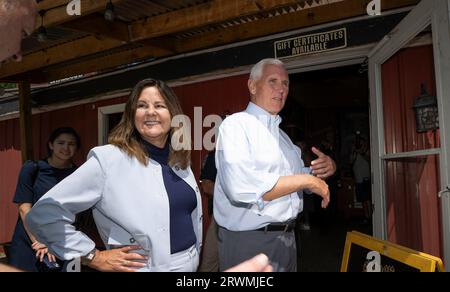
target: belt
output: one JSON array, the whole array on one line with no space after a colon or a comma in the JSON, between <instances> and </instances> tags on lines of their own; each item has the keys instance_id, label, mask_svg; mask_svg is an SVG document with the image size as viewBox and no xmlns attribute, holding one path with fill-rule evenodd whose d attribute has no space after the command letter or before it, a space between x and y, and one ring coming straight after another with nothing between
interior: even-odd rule
<instances>
[{"instance_id":1,"label":"belt","mask_svg":"<svg viewBox=\"0 0 450 292\"><path fill-rule=\"evenodd\" d=\"M273 223L261 228L256 230L257 231L271 232L276 231L290 232L294 231L295 227L295 221L296 220L284 223Z\"/></svg>"}]
</instances>

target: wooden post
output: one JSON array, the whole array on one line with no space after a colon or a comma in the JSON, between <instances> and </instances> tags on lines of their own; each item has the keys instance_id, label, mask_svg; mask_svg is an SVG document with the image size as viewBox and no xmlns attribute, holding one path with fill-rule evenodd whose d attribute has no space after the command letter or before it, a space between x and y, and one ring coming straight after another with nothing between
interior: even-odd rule
<instances>
[{"instance_id":1,"label":"wooden post","mask_svg":"<svg viewBox=\"0 0 450 292\"><path fill-rule=\"evenodd\" d=\"M30 94L31 90L30 83L28 82L19 82L19 100L20 122L21 142L21 146L22 158L23 162L27 160L33 160L33 151L32 128L32 106Z\"/></svg>"}]
</instances>

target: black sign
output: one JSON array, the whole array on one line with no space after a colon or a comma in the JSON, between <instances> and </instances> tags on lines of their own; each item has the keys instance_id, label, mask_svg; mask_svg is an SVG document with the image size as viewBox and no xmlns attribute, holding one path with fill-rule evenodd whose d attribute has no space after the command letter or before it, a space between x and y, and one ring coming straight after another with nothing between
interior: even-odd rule
<instances>
[{"instance_id":1,"label":"black sign","mask_svg":"<svg viewBox=\"0 0 450 292\"><path fill-rule=\"evenodd\" d=\"M346 28L342 28L336 30L312 34L299 36L283 40L277 41L274 43L275 57L280 59L297 56L306 55L329 51L340 49L347 47L347 32Z\"/></svg>"}]
</instances>

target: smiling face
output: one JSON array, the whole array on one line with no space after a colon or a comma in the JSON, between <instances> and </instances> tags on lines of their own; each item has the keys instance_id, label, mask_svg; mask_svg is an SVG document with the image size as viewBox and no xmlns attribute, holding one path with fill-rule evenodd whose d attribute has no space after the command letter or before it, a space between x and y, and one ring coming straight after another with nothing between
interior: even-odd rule
<instances>
[{"instance_id":1,"label":"smiling face","mask_svg":"<svg viewBox=\"0 0 450 292\"><path fill-rule=\"evenodd\" d=\"M163 148L165 145L171 129L171 115L166 101L161 94L157 87L146 87L141 93L137 102L137 106L135 114L135 127L136 129L144 140L158 147Z\"/></svg>"},{"instance_id":2,"label":"smiling face","mask_svg":"<svg viewBox=\"0 0 450 292\"><path fill-rule=\"evenodd\" d=\"M264 109L272 115L276 115L283 109L289 92L289 79L287 71L285 70L283 66L270 64L264 67L262 77L258 80L249 79L248 85L252 98L252 102Z\"/></svg>"},{"instance_id":3,"label":"smiling face","mask_svg":"<svg viewBox=\"0 0 450 292\"><path fill-rule=\"evenodd\" d=\"M71 161L78 147L76 138L73 135L69 134L60 134L53 142L49 142L49 148L51 149L52 153L52 157L62 161Z\"/></svg>"},{"instance_id":4,"label":"smiling face","mask_svg":"<svg viewBox=\"0 0 450 292\"><path fill-rule=\"evenodd\" d=\"M20 61L22 57L21 52L21 43L23 38L31 34L34 30L37 13L37 5L35 0L23 0L14 3L10 0L0 0L0 38L2 41L0 48L0 62L12 58L17 61Z\"/></svg>"}]
</instances>

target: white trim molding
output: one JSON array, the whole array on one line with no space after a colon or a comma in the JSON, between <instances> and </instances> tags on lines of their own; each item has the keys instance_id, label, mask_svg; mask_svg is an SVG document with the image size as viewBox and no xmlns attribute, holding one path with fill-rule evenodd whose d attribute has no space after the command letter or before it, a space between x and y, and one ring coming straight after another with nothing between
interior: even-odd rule
<instances>
[{"instance_id":1,"label":"white trim molding","mask_svg":"<svg viewBox=\"0 0 450 292\"><path fill-rule=\"evenodd\" d=\"M443 190L450 185L450 146L450 116L445 114L450 112L450 62L450 43L449 12L450 0L422 0L369 54L369 74L371 109L371 119L372 141L377 141L372 148L372 165L375 178L372 192L379 195L374 198L375 207L374 218L374 236L387 240L386 219L386 195L384 162L390 159L428 155L439 155L440 164L441 186ZM411 152L390 154L386 154L385 143L381 70L382 64L403 48L411 44L411 40L431 25L432 35L437 94L440 120L441 148ZM450 198L442 196L442 211L444 259L445 263L450 264Z\"/></svg>"},{"instance_id":2,"label":"white trim molding","mask_svg":"<svg viewBox=\"0 0 450 292\"><path fill-rule=\"evenodd\" d=\"M109 129L108 128L109 115L119 113L123 113L125 109L125 103L120 103L122 104L117 104L109 106L101 107L98 108L98 145L103 145L107 144L108 136Z\"/></svg>"},{"instance_id":3,"label":"white trim molding","mask_svg":"<svg viewBox=\"0 0 450 292\"><path fill-rule=\"evenodd\" d=\"M433 0L434 10L432 21L434 47L435 69L437 94L439 113L441 141L442 146L440 163L441 183L441 190L444 190L450 186L450 81L450 0ZM441 196L442 213L443 243L445 263L450 266L450 196Z\"/></svg>"}]
</instances>

